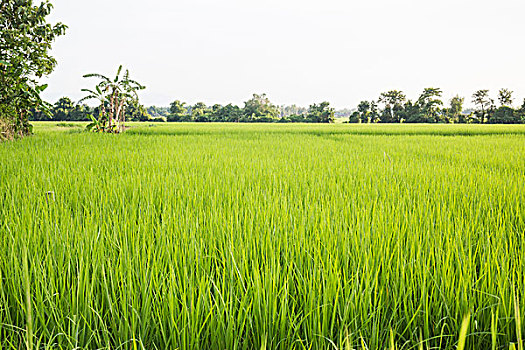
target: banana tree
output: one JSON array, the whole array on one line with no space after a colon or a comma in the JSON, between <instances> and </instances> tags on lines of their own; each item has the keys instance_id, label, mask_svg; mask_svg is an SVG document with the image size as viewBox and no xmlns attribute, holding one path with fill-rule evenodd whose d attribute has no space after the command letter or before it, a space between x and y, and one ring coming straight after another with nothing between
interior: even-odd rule
<instances>
[{"instance_id":1,"label":"banana tree","mask_svg":"<svg viewBox=\"0 0 525 350\"><path fill-rule=\"evenodd\" d=\"M106 96L101 89L99 85L97 85L94 90L88 89L81 89L82 92L88 93L88 95L78 101L78 105L79 104L85 101L94 99L98 100L99 104L99 115L97 119L92 121L94 122L88 125L88 129L92 129L96 126L97 131L104 131L106 127L106 109L105 111L106 103Z\"/></svg>"},{"instance_id":2,"label":"banana tree","mask_svg":"<svg viewBox=\"0 0 525 350\"><path fill-rule=\"evenodd\" d=\"M116 104L117 108L115 112L115 117L118 123L120 130L118 131L124 131L125 127L125 111L127 107L135 102L139 101L138 91L145 89L145 87L136 81L129 78L129 72L130 71L126 70L123 77L120 81L120 88L118 97L116 101L119 104Z\"/></svg>"},{"instance_id":3,"label":"banana tree","mask_svg":"<svg viewBox=\"0 0 525 350\"><path fill-rule=\"evenodd\" d=\"M124 131L125 117L125 111L127 104L138 101L138 96L137 91L145 89L143 85L129 78L129 72L127 69L122 75L122 64L118 69L115 78L111 79L101 74L92 73L84 75L85 78L97 78L101 81L96 85L95 90L85 89L81 89L89 95L85 97L80 101L91 99L97 99L100 103L100 113L98 126L103 119L103 129L108 132L120 132ZM107 119L107 125L104 123Z\"/></svg>"}]
</instances>

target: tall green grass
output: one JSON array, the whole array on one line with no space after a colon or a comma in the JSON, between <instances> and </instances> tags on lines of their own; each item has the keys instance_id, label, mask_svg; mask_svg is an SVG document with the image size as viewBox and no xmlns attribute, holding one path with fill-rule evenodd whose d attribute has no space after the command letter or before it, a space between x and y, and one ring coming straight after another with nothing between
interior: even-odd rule
<instances>
[{"instance_id":1,"label":"tall green grass","mask_svg":"<svg viewBox=\"0 0 525 350\"><path fill-rule=\"evenodd\" d=\"M223 349L390 349L508 349L511 343L522 350L520 310L525 304L524 282L525 190L525 128L521 126L464 126L274 125L138 124L122 136L91 134L50 124L37 124L35 136L18 141L0 144L0 348Z\"/></svg>"}]
</instances>

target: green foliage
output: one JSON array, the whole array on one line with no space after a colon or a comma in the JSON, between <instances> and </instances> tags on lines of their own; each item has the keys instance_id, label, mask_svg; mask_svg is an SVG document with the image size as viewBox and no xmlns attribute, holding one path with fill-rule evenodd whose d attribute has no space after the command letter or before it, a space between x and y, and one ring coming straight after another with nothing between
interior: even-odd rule
<instances>
[{"instance_id":1,"label":"green foliage","mask_svg":"<svg viewBox=\"0 0 525 350\"><path fill-rule=\"evenodd\" d=\"M241 108L235 105L231 104L224 106L217 104L211 107L201 102L189 107L185 107L185 103L178 100L171 103L170 110L170 114L167 121L192 122L190 121L199 122L275 122L283 120L278 118L279 112L278 108L272 104L265 94L260 95L254 94L252 98L245 102L245 107Z\"/></svg>"},{"instance_id":2,"label":"green foliage","mask_svg":"<svg viewBox=\"0 0 525 350\"><path fill-rule=\"evenodd\" d=\"M417 105L421 111L421 122L439 122L441 114L441 106L443 106L443 102L440 99L442 95L442 90L438 88L425 88L423 92L420 96L417 101Z\"/></svg>"},{"instance_id":3,"label":"green foliage","mask_svg":"<svg viewBox=\"0 0 525 350\"><path fill-rule=\"evenodd\" d=\"M150 106L146 108L146 111L150 117L150 118L155 119L163 119L166 121L168 118L170 113L169 108L170 107L164 107Z\"/></svg>"},{"instance_id":4,"label":"green foliage","mask_svg":"<svg viewBox=\"0 0 525 350\"><path fill-rule=\"evenodd\" d=\"M515 110L510 107L506 106L503 106L496 109L491 117L488 121L489 123L498 124L512 124L519 123L520 121L518 114Z\"/></svg>"},{"instance_id":5,"label":"green foliage","mask_svg":"<svg viewBox=\"0 0 525 350\"><path fill-rule=\"evenodd\" d=\"M398 122L402 122L403 104L407 98L404 93L400 91L396 90L392 90L381 94L378 100L379 103L383 103L384 107L383 111L381 115L381 122L389 123Z\"/></svg>"},{"instance_id":6,"label":"green foliage","mask_svg":"<svg viewBox=\"0 0 525 350\"><path fill-rule=\"evenodd\" d=\"M520 109L515 112L517 112L517 116L521 123L525 123L525 100L524 98L523 103Z\"/></svg>"},{"instance_id":7,"label":"green foliage","mask_svg":"<svg viewBox=\"0 0 525 350\"><path fill-rule=\"evenodd\" d=\"M463 111L464 97L456 96L451 99L449 107L444 108L441 99L442 91L436 88L426 88L416 101L407 100L403 93L395 90L384 94L381 100L384 105L383 109L379 110L376 101L361 101L353 112L347 109L336 111L330 108L328 102L319 105L315 104L308 109L293 105L276 107L272 105L277 111L278 117L269 117L265 115L257 117L244 109L232 104L224 106L217 104L210 107L201 102L189 107L179 100L173 101L169 107L160 107L152 106L145 108L135 99L129 100L124 111L125 119L130 121L211 122L269 122L292 123L320 123L333 121L336 116L340 117L348 116L349 123L392 123L394 119L399 122L416 123L478 123L483 113L485 122L493 124L501 123L506 124L525 123L525 107L514 109L508 105L496 109L486 90L486 107L484 111L480 108L469 113ZM101 121L107 120L107 112L110 108L110 104L100 88L96 90L86 90L93 96L100 99L101 105L94 108L79 103L75 104L68 97L63 97L52 106L50 115L38 111L31 110L31 120L80 121L90 120L89 114L100 116ZM512 92L502 89L500 94L507 91L507 96L511 96ZM249 105L257 104L252 101Z\"/></svg>"},{"instance_id":8,"label":"green foliage","mask_svg":"<svg viewBox=\"0 0 525 350\"><path fill-rule=\"evenodd\" d=\"M1 0L0 5L0 119L0 137L7 138L26 135L32 131L28 120L31 110L42 110L47 113L49 106L40 98L40 94L48 85L39 85L38 79L51 73L56 64L55 59L48 53L55 38L65 33L66 26L60 23L53 25L47 23L46 18L51 12L52 6L47 0L34 7L32 0Z\"/></svg>"},{"instance_id":9,"label":"green foliage","mask_svg":"<svg viewBox=\"0 0 525 350\"><path fill-rule=\"evenodd\" d=\"M464 98L455 95L450 101L450 107L443 109L442 90L438 88L425 88L415 103L410 100L406 101L406 96L400 91L394 90L381 94L378 101L383 104L383 108L378 114L372 102L363 101L357 106L357 110L351 115L349 121L354 123L363 122L400 123L404 122L413 123L490 123L494 124L499 123L506 124L525 123L525 105L519 109L512 109L512 91L502 88L499 93L499 100L502 105L499 109L494 105L494 100L490 98L488 90L479 90L474 93L472 102L478 107L469 114L463 111Z\"/></svg>"},{"instance_id":10,"label":"green foliage","mask_svg":"<svg viewBox=\"0 0 525 350\"><path fill-rule=\"evenodd\" d=\"M216 104L212 108L210 115L210 120L214 122L239 122L243 117L243 113L242 109L235 105L230 104L223 106Z\"/></svg>"},{"instance_id":11,"label":"green foliage","mask_svg":"<svg viewBox=\"0 0 525 350\"><path fill-rule=\"evenodd\" d=\"M51 105L48 113L33 109L31 110L29 120L32 121L87 121L91 120L89 115L97 113L94 109L85 104L76 104L68 97L61 97L55 104Z\"/></svg>"},{"instance_id":12,"label":"green foliage","mask_svg":"<svg viewBox=\"0 0 525 350\"><path fill-rule=\"evenodd\" d=\"M512 97L513 93L514 92L508 89L502 89L499 91L499 95L498 98L501 105L502 106L512 106L513 102L513 99Z\"/></svg>"},{"instance_id":13,"label":"green foliage","mask_svg":"<svg viewBox=\"0 0 525 350\"><path fill-rule=\"evenodd\" d=\"M209 120L209 113L210 111L204 102L199 102L190 108L191 117L193 121L198 122L208 122Z\"/></svg>"},{"instance_id":14,"label":"green foliage","mask_svg":"<svg viewBox=\"0 0 525 350\"><path fill-rule=\"evenodd\" d=\"M334 109L329 106L329 102L323 102L319 104L313 104L309 106L308 112L305 119L309 122L320 123L332 123L334 120Z\"/></svg>"},{"instance_id":15,"label":"green foliage","mask_svg":"<svg viewBox=\"0 0 525 350\"><path fill-rule=\"evenodd\" d=\"M476 118L479 123L483 123L490 119L490 110L493 103L492 99L489 96L489 91L485 89L486 90L479 90L474 93L472 97L472 103L478 106L478 110L476 112Z\"/></svg>"},{"instance_id":16,"label":"green foliage","mask_svg":"<svg viewBox=\"0 0 525 350\"><path fill-rule=\"evenodd\" d=\"M125 130L125 122L127 118L126 110L131 111L137 119L147 118L147 112L144 107L140 105L137 92L146 88L135 80L130 79L128 70L122 71L123 67L120 64L114 79L110 79L102 74L94 73L84 75L85 78L97 78L100 80L93 90L89 89L81 89L88 94L78 102L95 99L99 102L98 117L99 125L102 125L102 131L113 133L119 133Z\"/></svg>"},{"instance_id":17,"label":"green foliage","mask_svg":"<svg viewBox=\"0 0 525 350\"><path fill-rule=\"evenodd\" d=\"M154 120L148 112L148 110L140 103L138 99L133 98L127 101L126 106L124 113L125 116L124 119L130 121L150 121Z\"/></svg>"},{"instance_id":18,"label":"green foliage","mask_svg":"<svg viewBox=\"0 0 525 350\"><path fill-rule=\"evenodd\" d=\"M460 95L455 95L450 101L450 106L446 111L446 117L448 122L459 123L465 123L466 119L464 115L462 114L463 110L464 98L459 96Z\"/></svg>"},{"instance_id":19,"label":"green foliage","mask_svg":"<svg viewBox=\"0 0 525 350\"><path fill-rule=\"evenodd\" d=\"M169 112L170 113L167 119L169 121L177 122L178 121L183 121L184 117L187 113L186 106L185 108L185 103L178 100L174 100L170 105Z\"/></svg>"},{"instance_id":20,"label":"green foliage","mask_svg":"<svg viewBox=\"0 0 525 350\"><path fill-rule=\"evenodd\" d=\"M356 111L352 113L352 114L349 118L349 123L359 123L363 122L364 118L364 116L359 113L361 112Z\"/></svg>"},{"instance_id":21,"label":"green foliage","mask_svg":"<svg viewBox=\"0 0 525 350\"><path fill-rule=\"evenodd\" d=\"M306 115L308 109L304 107L298 106L294 104L287 106L283 106L280 108L283 116L285 117Z\"/></svg>"},{"instance_id":22,"label":"green foliage","mask_svg":"<svg viewBox=\"0 0 525 350\"><path fill-rule=\"evenodd\" d=\"M92 122L87 125L86 126L86 130L100 133L100 132L104 132L106 127L102 120L100 118L98 119L90 115L91 121Z\"/></svg>"},{"instance_id":23,"label":"green foliage","mask_svg":"<svg viewBox=\"0 0 525 350\"><path fill-rule=\"evenodd\" d=\"M55 103L52 109L52 113L56 120L69 120L68 118L75 107L75 104L67 97L62 97Z\"/></svg>"},{"instance_id":24,"label":"green foliage","mask_svg":"<svg viewBox=\"0 0 525 350\"><path fill-rule=\"evenodd\" d=\"M368 123L377 122L379 117L377 106L376 102L372 100L373 101L361 101L358 106L356 112L352 113L350 117L349 122L354 123Z\"/></svg>"},{"instance_id":25,"label":"green foliage","mask_svg":"<svg viewBox=\"0 0 525 350\"><path fill-rule=\"evenodd\" d=\"M259 95L257 94L253 94L253 97L249 100L245 102L245 105L243 110L244 116L243 121L269 121L276 118L279 115L278 108L270 102L269 98L264 94Z\"/></svg>"},{"instance_id":26,"label":"green foliage","mask_svg":"<svg viewBox=\"0 0 525 350\"><path fill-rule=\"evenodd\" d=\"M2 348L75 349L387 349L393 345L401 349L492 349L505 349L520 339L519 306L525 305L525 272L524 163L525 125L261 125L137 124L122 136L74 133L53 123L35 123L35 136L19 143L0 144L0 281L0 339ZM469 314L469 330L461 323Z\"/></svg>"},{"instance_id":27,"label":"green foliage","mask_svg":"<svg viewBox=\"0 0 525 350\"><path fill-rule=\"evenodd\" d=\"M419 123L428 122L428 121L425 117L424 113L421 108L421 107L418 103L414 104L411 100L409 100L405 103L404 107L404 111L401 114L401 120L405 121L409 123Z\"/></svg>"}]
</instances>

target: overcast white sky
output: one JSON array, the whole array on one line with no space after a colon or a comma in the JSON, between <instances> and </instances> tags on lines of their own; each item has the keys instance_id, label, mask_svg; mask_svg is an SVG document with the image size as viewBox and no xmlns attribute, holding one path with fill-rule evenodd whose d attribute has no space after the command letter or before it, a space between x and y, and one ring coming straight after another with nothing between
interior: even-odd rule
<instances>
[{"instance_id":1,"label":"overcast white sky","mask_svg":"<svg viewBox=\"0 0 525 350\"><path fill-rule=\"evenodd\" d=\"M338 108L353 107L362 99L376 99L380 92L392 89L401 89L414 100L424 87L441 87L447 100L456 93L465 96L469 103L474 90L483 88L490 89L495 99L498 88L506 87L516 91L516 104L520 105L525 93L525 19L525 0L321 0L172 0L52 0L55 7L51 21L61 21L69 26L67 34L56 41L53 52L59 64L47 81L50 85L44 97L53 102L61 96L69 96L76 100L82 96L81 87L92 87L94 81L82 78L83 74L93 72L113 75L119 63L129 68L133 77L148 87L141 95L143 104L166 106L173 100L178 99L192 103L203 101L208 104L233 102L240 105L254 93L266 92L274 103L305 105L326 100Z\"/></svg>"}]
</instances>

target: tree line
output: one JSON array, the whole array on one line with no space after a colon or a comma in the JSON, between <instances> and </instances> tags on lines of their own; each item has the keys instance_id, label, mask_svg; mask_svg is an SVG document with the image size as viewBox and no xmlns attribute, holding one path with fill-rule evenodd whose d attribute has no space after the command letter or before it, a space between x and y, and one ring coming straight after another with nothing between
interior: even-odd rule
<instances>
[{"instance_id":1,"label":"tree line","mask_svg":"<svg viewBox=\"0 0 525 350\"><path fill-rule=\"evenodd\" d=\"M520 107L514 108L513 90L505 89L498 90L498 104L490 97L489 90L478 90L471 96L475 109L467 111L463 110L465 98L456 95L450 100L448 106L444 106L442 99L442 90L438 88L425 88L416 101L408 100L402 91L392 90L381 94L377 100L361 101L356 110L349 118L350 123L400 123L404 122L411 123L475 123L510 124L525 123L525 99Z\"/></svg>"},{"instance_id":2,"label":"tree line","mask_svg":"<svg viewBox=\"0 0 525 350\"><path fill-rule=\"evenodd\" d=\"M30 114L30 121L92 121L91 116L97 116L101 114L101 106L92 107L84 103L75 103L70 97L62 97L56 103L52 104L51 103L48 111L44 111L35 109L31 109ZM133 100L132 102L127 104L127 107L123 113L127 121L150 121L153 119L147 109L137 101ZM109 105L105 107L109 108Z\"/></svg>"},{"instance_id":3,"label":"tree line","mask_svg":"<svg viewBox=\"0 0 525 350\"><path fill-rule=\"evenodd\" d=\"M168 122L278 122L331 123L338 117L345 117L349 123L487 123L510 124L525 123L525 99L520 107L514 107L513 91L504 88L498 91L497 103L491 98L488 90L478 90L472 96L472 103L476 108L464 110L465 97L454 96L446 107L442 99L442 90L438 88L426 88L415 101L409 100L402 91L394 90L382 93L377 100L361 101L356 109L336 111L326 102L311 105L307 108L294 105L288 106L278 106L273 104L265 94L255 94L241 107L233 104L209 106L202 102L191 105L179 100L173 101L169 107L143 106L136 100L132 100L125 112L126 120L133 121ZM93 107L83 104L77 104L67 97L62 97L50 109L51 113L33 112L31 120L80 121L90 121L90 115L99 116L100 107Z\"/></svg>"},{"instance_id":4,"label":"tree line","mask_svg":"<svg viewBox=\"0 0 525 350\"><path fill-rule=\"evenodd\" d=\"M326 102L311 105L307 108L295 106L275 106L265 94L253 94L252 98L245 102L243 108L233 104L222 105L218 104L207 106L203 101L190 106L179 100L173 101L169 107L159 107L153 106L145 107L136 100L132 100L124 112L127 121L189 122L292 122L315 123L330 123L334 121L336 111ZM68 97L61 97L50 109L50 113L46 113L36 110L32 111L31 120L38 121L90 121L92 116L101 116L101 111L109 102L105 102L99 106L93 107L80 103L75 103Z\"/></svg>"},{"instance_id":5,"label":"tree line","mask_svg":"<svg viewBox=\"0 0 525 350\"><path fill-rule=\"evenodd\" d=\"M169 113L166 117L166 121L181 122L292 122L315 123L330 123L334 121L335 111L328 102L322 102L318 104L313 104L306 108L294 106L277 106L270 102L269 98L264 94L253 94L252 98L245 102L242 108L233 104L224 105L216 104L212 106L207 106L203 103L198 103L194 105L188 106L183 102L176 100L171 103L169 109Z\"/></svg>"}]
</instances>

